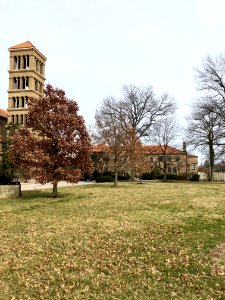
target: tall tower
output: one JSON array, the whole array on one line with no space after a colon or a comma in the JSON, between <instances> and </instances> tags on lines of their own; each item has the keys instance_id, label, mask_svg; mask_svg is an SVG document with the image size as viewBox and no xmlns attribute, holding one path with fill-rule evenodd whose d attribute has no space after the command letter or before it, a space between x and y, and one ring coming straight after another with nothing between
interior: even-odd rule
<instances>
[{"instance_id":1,"label":"tall tower","mask_svg":"<svg viewBox=\"0 0 225 300\"><path fill-rule=\"evenodd\" d=\"M27 102L29 97L37 98L43 95L44 86L45 80L45 65L46 57L30 42L29 41L13 46L8 49L10 53L9 78L8 103L8 123L24 125L26 123L27 113Z\"/></svg>"}]
</instances>

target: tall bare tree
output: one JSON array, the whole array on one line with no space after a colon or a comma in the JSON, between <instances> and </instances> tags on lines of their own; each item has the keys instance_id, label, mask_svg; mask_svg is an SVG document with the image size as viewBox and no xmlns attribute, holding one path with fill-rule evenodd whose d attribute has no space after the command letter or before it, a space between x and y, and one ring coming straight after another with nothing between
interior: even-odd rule
<instances>
[{"instance_id":1,"label":"tall bare tree","mask_svg":"<svg viewBox=\"0 0 225 300\"><path fill-rule=\"evenodd\" d=\"M208 55L203 59L201 68L196 68L196 79L199 91L202 91L207 98L209 98L212 105L213 110L217 115L225 124L225 54L221 54L221 55L213 57Z\"/></svg>"},{"instance_id":2,"label":"tall bare tree","mask_svg":"<svg viewBox=\"0 0 225 300\"><path fill-rule=\"evenodd\" d=\"M131 132L131 128L133 131L131 144L135 145L137 143L142 139L149 136L154 124L162 117L174 111L176 107L174 100L168 94L164 94L157 98L154 93L152 86L148 86L143 88L138 87L134 85L123 85L123 99L116 101L114 98L112 102L109 100L113 98L108 98L104 101L108 101L108 106L113 113L115 117L118 121L121 127L127 134ZM130 171L131 175L131 180L133 180L135 175L135 166L134 162L136 161L135 146L130 153L131 167Z\"/></svg>"},{"instance_id":3,"label":"tall bare tree","mask_svg":"<svg viewBox=\"0 0 225 300\"><path fill-rule=\"evenodd\" d=\"M140 138L149 136L149 132L158 119L174 111L175 105L173 98L170 98L168 94L163 94L157 98L154 93L152 86L148 86L143 88L138 87L134 85L123 85L123 99L119 103L119 107L121 108L122 118L124 121L124 125L135 129L137 136Z\"/></svg>"},{"instance_id":4,"label":"tall bare tree","mask_svg":"<svg viewBox=\"0 0 225 300\"><path fill-rule=\"evenodd\" d=\"M164 182L167 179L168 167L172 162L172 156L170 152L171 146L174 142L178 136L180 132L180 126L179 126L174 113L171 113L173 114L162 116L160 120L160 121L153 125L153 135L151 136L151 140L155 142L159 147L161 151L163 159L163 166Z\"/></svg>"},{"instance_id":5,"label":"tall bare tree","mask_svg":"<svg viewBox=\"0 0 225 300\"><path fill-rule=\"evenodd\" d=\"M186 133L188 143L199 149L203 153L207 153L207 159L209 159L210 171L210 181L213 181L214 175L214 168L216 155L218 155L221 148L224 144L225 130L225 123L224 123L215 110L212 99L207 97L199 99L193 106L191 115L188 119L188 125Z\"/></svg>"},{"instance_id":6,"label":"tall bare tree","mask_svg":"<svg viewBox=\"0 0 225 300\"><path fill-rule=\"evenodd\" d=\"M111 156L111 160L113 163L113 170L115 174L114 181L114 186L118 186L118 174L121 169L121 166L125 163L126 159L126 150L125 152L126 145L127 133L123 130L121 122L119 120L115 110L116 103L114 98L105 99L100 109L96 111L95 117L96 123L96 140L103 143L109 147L109 156Z\"/></svg>"}]
</instances>

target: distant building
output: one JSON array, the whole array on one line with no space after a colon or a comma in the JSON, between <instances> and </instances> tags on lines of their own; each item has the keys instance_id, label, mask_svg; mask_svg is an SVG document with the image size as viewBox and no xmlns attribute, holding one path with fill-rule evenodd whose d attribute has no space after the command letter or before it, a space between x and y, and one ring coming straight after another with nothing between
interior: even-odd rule
<instances>
[{"instance_id":1,"label":"distant building","mask_svg":"<svg viewBox=\"0 0 225 300\"><path fill-rule=\"evenodd\" d=\"M165 158L167 162L167 173L180 175L190 177L194 174L198 174L198 156L193 155L187 153L186 148L185 142L182 150L172 147L168 146L165 152ZM150 167L150 171L157 167L161 170L163 170L164 152L161 147L152 145L154 146L144 146L144 153L149 162Z\"/></svg>"},{"instance_id":2,"label":"distant building","mask_svg":"<svg viewBox=\"0 0 225 300\"><path fill-rule=\"evenodd\" d=\"M28 98L31 97L37 98L43 95L44 86L45 80L45 65L46 57L30 42L29 41L13 46L8 49L10 53L9 76L8 104L8 123L14 124L18 124L22 125L26 123L27 115L27 108Z\"/></svg>"},{"instance_id":3,"label":"distant building","mask_svg":"<svg viewBox=\"0 0 225 300\"><path fill-rule=\"evenodd\" d=\"M165 152L161 147L157 145L143 145L143 157L144 155L142 172L150 172L157 168L163 172L163 163L165 157L167 164L167 173L170 174L182 175L183 176L189 178L194 174L198 174L198 156L193 155L187 153L186 149L186 145L184 142L182 150L172 147L168 146ZM94 163L95 170L100 172L109 171L113 171L113 164L110 158L110 154L109 147L102 145L97 145L92 148L92 152ZM130 172L125 164L119 168L124 172Z\"/></svg>"}]
</instances>

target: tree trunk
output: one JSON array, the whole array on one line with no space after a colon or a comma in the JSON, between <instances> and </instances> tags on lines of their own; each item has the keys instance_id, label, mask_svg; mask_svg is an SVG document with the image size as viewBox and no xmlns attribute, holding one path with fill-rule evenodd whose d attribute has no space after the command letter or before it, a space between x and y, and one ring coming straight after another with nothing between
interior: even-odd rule
<instances>
[{"instance_id":1,"label":"tree trunk","mask_svg":"<svg viewBox=\"0 0 225 300\"><path fill-rule=\"evenodd\" d=\"M52 197L53 198L57 198L58 196L57 187L58 183L56 182L53 183Z\"/></svg>"},{"instance_id":2,"label":"tree trunk","mask_svg":"<svg viewBox=\"0 0 225 300\"><path fill-rule=\"evenodd\" d=\"M114 187L117 187L118 185L118 173L116 170L114 178Z\"/></svg>"},{"instance_id":3,"label":"tree trunk","mask_svg":"<svg viewBox=\"0 0 225 300\"><path fill-rule=\"evenodd\" d=\"M210 181L213 182L214 180L214 164L215 156L213 147L212 143L210 143L209 148L210 164L210 175L209 173L210 177Z\"/></svg>"},{"instance_id":4,"label":"tree trunk","mask_svg":"<svg viewBox=\"0 0 225 300\"><path fill-rule=\"evenodd\" d=\"M164 159L163 166L164 180L165 182L167 179L167 167L166 156L164 153L163 158Z\"/></svg>"}]
</instances>

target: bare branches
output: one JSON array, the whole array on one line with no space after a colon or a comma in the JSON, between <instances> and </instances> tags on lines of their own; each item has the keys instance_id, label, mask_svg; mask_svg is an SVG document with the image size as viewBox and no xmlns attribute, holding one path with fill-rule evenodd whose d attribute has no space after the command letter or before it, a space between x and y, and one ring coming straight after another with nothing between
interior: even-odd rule
<instances>
[{"instance_id":1,"label":"bare branches","mask_svg":"<svg viewBox=\"0 0 225 300\"><path fill-rule=\"evenodd\" d=\"M175 111L176 107L174 100L167 95L169 94L164 94L157 98L155 97L152 86L141 88L134 85L128 85L130 86L123 85L123 99L117 101L112 97L105 99L100 109L96 113L96 125L99 138L114 150L114 161L124 160L124 156L129 161L131 177L133 180L135 173L135 168L137 161L137 157L141 158L140 155L135 154L140 152L136 149L139 149L140 139L148 137L155 124L162 118ZM126 155L124 152L126 147L120 145L130 145L130 149L126 149ZM115 165L113 169L117 169Z\"/></svg>"},{"instance_id":2,"label":"bare branches","mask_svg":"<svg viewBox=\"0 0 225 300\"><path fill-rule=\"evenodd\" d=\"M168 167L169 162L167 158L167 150L178 136L180 132L180 126L179 126L174 113L172 113L172 114L164 116L161 117L159 122L158 122L153 126L153 130L152 141L157 144L160 148L161 152L163 155L163 166L164 180L166 180L166 178Z\"/></svg>"},{"instance_id":3,"label":"bare branches","mask_svg":"<svg viewBox=\"0 0 225 300\"><path fill-rule=\"evenodd\" d=\"M213 181L213 176L215 160L221 148L221 145L224 145L225 141L225 124L222 119L218 116L217 111L214 106L213 103L209 97L199 99L197 103L193 107L192 113L188 120L189 122L186 134L189 143L200 150L204 153L207 148L208 158L209 156L211 174L210 177Z\"/></svg>"},{"instance_id":4,"label":"bare branches","mask_svg":"<svg viewBox=\"0 0 225 300\"><path fill-rule=\"evenodd\" d=\"M169 94L164 94L157 98L155 97L152 86L148 86L144 88L140 88L131 84L130 86L124 86L123 89L124 99L118 103L122 110L122 119L126 120L126 124L134 129L139 137L144 137L148 136L152 127L157 121L160 117L166 115L171 112L175 110L176 106L174 100L167 95Z\"/></svg>"},{"instance_id":5,"label":"bare branches","mask_svg":"<svg viewBox=\"0 0 225 300\"><path fill-rule=\"evenodd\" d=\"M202 68L200 69L196 69L196 74L197 72L196 78L198 85L199 90L205 92L209 95L212 100L219 102L225 102L225 57L222 55L219 56L214 58L208 55L207 57L203 59Z\"/></svg>"}]
</instances>

